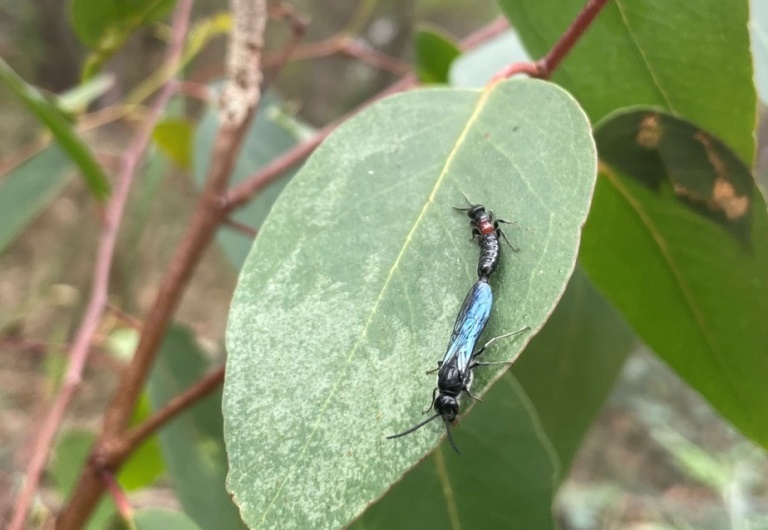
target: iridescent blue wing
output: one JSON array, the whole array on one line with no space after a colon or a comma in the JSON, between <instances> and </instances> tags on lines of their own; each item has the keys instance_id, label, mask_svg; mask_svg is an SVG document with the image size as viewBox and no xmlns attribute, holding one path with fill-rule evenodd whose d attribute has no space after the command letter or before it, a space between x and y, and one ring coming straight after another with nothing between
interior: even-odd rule
<instances>
[{"instance_id":1,"label":"iridescent blue wing","mask_svg":"<svg viewBox=\"0 0 768 530\"><path fill-rule=\"evenodd\" d=\"M472 353L484 329L489 318L493 299L491 289L488 283L483 281L477 281L467 295L460 309L448 347L443 359L444 364L456 355L459 369L464 372L469 364Z\"/></svg>"}]
</instances>

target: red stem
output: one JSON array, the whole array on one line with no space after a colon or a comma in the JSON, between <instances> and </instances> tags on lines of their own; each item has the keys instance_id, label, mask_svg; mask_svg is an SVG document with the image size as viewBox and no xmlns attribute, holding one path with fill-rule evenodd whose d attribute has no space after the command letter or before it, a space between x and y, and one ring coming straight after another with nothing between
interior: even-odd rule
<instances>
[{"instance_id":1,"label":"red stem","mask_svg":"<svg viewBox=\"0 0 768 530\"><path fill-rule=\"evenodd\" d=\"M571 50L584 33L590 26L596 17L609 0L588 0L588 2L555 44L544 57L535 62L530 63L514 63L505 67L492 78L490 84L517 74L525 74L534 78L548 79L564 58Z\"/></svg>"}]
</instances>

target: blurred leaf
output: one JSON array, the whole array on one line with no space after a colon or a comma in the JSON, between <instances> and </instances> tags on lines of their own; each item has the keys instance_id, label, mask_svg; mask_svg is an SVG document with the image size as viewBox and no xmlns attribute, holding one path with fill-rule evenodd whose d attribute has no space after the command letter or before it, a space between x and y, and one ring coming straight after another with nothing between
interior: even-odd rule
<instances>
[{"instance_id":1,"label":"blurred leaf","mask_svg":"<svg viewBox=\"0 0 768 530\"><path fill-rule=\"evenodd\" d=\"M166 119L157 124L153 132L153 138L159 149L177 165L185 170L191 168L191 151L193 135L193 126L189 121L182 119Z\"/></svg>"},{"instance_id":2,"label":"blurred leaf","mask_svg":"<svg viewBox=\"0 0 768 530\"><path fill-rule=\"evenodd\" d=\"M138 447L122 467L118 476L120 487L130 492L152 484L164 471L163 459L157 437L153 435ZM131 426L138 425L149 417L152 411L147 393L143 392L132 417Z\"/></svg>"},{"instance_id":3,"label":"blurred leaf","mask_svg":"<svg viewBox=\"0 0 768 530\"><path fill-rule=\"evenodd\" d=\"M475 412L461 421L460 427L454 430L454 435L462 450L461 458L454 454L452 448L445 442L421 462L390 490L384 498L369 508L351 529L489 528L555 530L552 514L553 496L560 478L558 461L537 418L533 407L521 386L510 373L489 390Z\"/></svg>"},{"instance_id":4,"label":"blurred leaf","mask_svg":"<svg viewBox=\"0 0 768 530\"><path fill-rule=\"evenodd\" d=\"M516 32L509 30L471 50L464 53L453 61L450 71L450 82L453 86L469 88L480 88L486 85L497 72L509 64L517 62L526 62L530 60Z\"/></svg>"},{"instance_id":5,"label":"blurred leaf","mask_svg":"<svg viewBox=\"0 0 768 530\"><path fill-rule=\"evenodd\" d=\"M462 204L461 191L476 201L491 200L494 212L513 215L520 228L513 235L521 251L504 259L492 282L497 289L496 307L485 335L491 337L529 325L534 331L541 327L562 293L575 263L580 231L589 206L595 171L595 155L588 121L569 95L554 85L533 79L498 83L486 91L442 89L417 90L380 101L343 124L315 152L275 204L242 271L228 322L224 412L230 467L228 485L248 524L275 527L327 527L347 524L419 462L446 434L440 423L431 424L403 440L385 440L385 436L406 429L418 421L436 380L423 372L435 366L466 291L476 279L477 249L470 242L466 220L450 207ZM494 344L489 360L512 360L524 346L525 337ZM503 371L491 367L478 372L472 392L480 395ZM525 459L529 447L509 448ZM551 482L551 466L539 471Z\"/></svg>"},{"instance_id":6,"label":"blurred leaf","mask_svg":"<svg viewBox=\"0 0 768 530\"><path fill-rule=\"evenodd\" d=\"M109 182L101 166L96 160L87 145L79 139L66 116L54 105L44 98L42 94L34 87L26 83L0 58L0 77L41 123L49 129L60 146L77 165L80 169L88 187L94 197L98 200L103 200L108 197L110 190Z\"/></svg>"},{"instance_id":7,"label":"blurred leaf","mask_svg":"<svg viewBox=\"0 0 768 530\"><path fill-rule=\"evenodd\" d=\"M531 342L512 370L530 398L541 422L559 457L563 473L567 473L584 437L607 398L635 341L634 335L622 319L599 294L578 266L559 304L541 331Z\"/></svg>"},{"instance_id":8,"label":"blurred leaf","mask_svg":"<svg viewBox=\"0 0 768 530\"><path fill-rule=\"evenodd\" d=\"M551 78L573 93L595 124L615 110L632 105L657 106L685 117L724 140L746 163L751 164L755 151L752 133L755 122L756 98L752 78L752 60L747 26L749 18L747 1L698 0L694 5L688 0L616 0L607 3L588 30ZM585 4L585 0L500 0L500 5L518 31L531 56L537 59L547 53Z\"/></svg>"},{"instance_id":9,"label":"blurred leaf","mask_svg":"<svg viewBox=\"0 0 768 530\"><path fill-rule=\"evenodd\" d=\"M272 94L268 93L263 96L258 113L247 135L232 174L232 184L243 181L296 144L298 135L304 134L304 127L281 110L279 100ZM219 124L215 106L211 106L207 111L197 127L193 151L194 175L198 186L202 188L209 168L211 154ZM272 204L300 166L295 166L269 185L246 205L235 212L232 218L246 225L258 229L268 214ZM217 239L235 268L240 269L252 245L252 239L248 236L225 227L220 232Z\"/></svg>"},{"instance_id":10,"label":"blurred leaf","mask_svg":"<svg viewBox=\"0 0 768 530\"><path fill-rule=\"evenodd\" d=\"M133 522L136 530L198 530L201 528L191 519L183 513L161 508L144 508L135 511L133 514Z\"/></svg>"},{"instance_id":11,"label":"blurred leaf","mask_svg":"<svg viewBox=\"0 0 768 530\"><path fill-rule=\"evenodd\" d=\"M114 85L115 77L113 74L100 74L57 96L57 102L60 109L65 112L71 112L76 113L85 110L89 104L105 94Z\"/></svg>"},{"instance_id":12,"label":"blurred leaf","mask_svg":"<svg viewBox=\"0 0 768 530\"><path fill-rule=\"evenodd\" d=\"M91 432L80 430L72 430L62 433L57 440L52 455L52 460L48 469L56 490L63 498L69 497L85 464L91 448L95 440L95 435ZM93 512L86 526L86 530L102 530L108 527L109 523L116 515L116 509L110 496L104 496Z\"/></svg>"},{"instance_id":13,"label":"blurred leaf","mask_svg":"<svg viewBox=\"0 0 768 530\"><path fill-rule=\"evenodd\" d=\"M80 39L92 52L87 59L83 68L83 79L89 79L98 72L106 61L121 48L130 35L139 28L144 25L164 17L174 5L175 0L71 0L70 11L72 26Z\"/></svg>"},{"instance_id":14,"label":"blurred leaf","mask_svg":"<svg viewBox=\"0 0 768 530\"><path fill-rule=\"evenodd\" d=\"M761 194L756 192L748 168L714 136L676 118L654 111L630 111L617 114L598 126L595 133L602 162L593 205L584 232L580 260L592 281L624 316L638 335L726 418L753 440L768 448L768 392L764 381L768 368L768 329L764 318L768 311L768 217Z\"/></svg>"},{"instance_id":15,"label":"blurred leaf","mask_svg":"<svg viewBox=\"0 0 768 530\"><path fill-rule=\"evenodd\" d=\"M185 511L201 528L225 530L242 528L240 517L225 488L227 464L222 432L221 391L219 390L202 399L181 414L158 433L166 466L171 477L175 492ZM190 386L204 375L208 366L191 332L181 327L172 327L164 339L154 368L150 376L148 390L154 409L158 409Z\"/></svg>"},{"instance_id":16,"label":"blurred leaf","mask_svg":"<svg viewBox=\"0 0 768 530\"><path fill-rule=\"evenodd\" d=\"M417 29L415 36L416 69L419 80L423 83L439 83L444 84L448 83L448 77L452 62L460 53L458 46L450 37L441 30L430 25L422 24Z\"/></svg>"},{"instance_id":17,"label":"blurred leaf","mask_svg":"<svg viewBox=\"0 0 768 530\"><path fill-rule=\"evenodd\" d=\"M168 13L174 4L176 0L70 0L70 14L73 28L83 43L91 49L105 45L104 41L118 38L124 41L131 32L144 23L163 17Z\"/></svg>"},{"instance_id":18,"label":"blurred leaf","mask_svg":"<svg viewBox=\"0 0 768 530\"><path fill-rule=\"evenodd\" d=\"M763 0L750 0L750 19L749 26L751 37L754 60L755 82L758 93L764 103L768 103L768 3Z\"/></svg>"},{"instance_id":19,"label":"blurred leaf","mask_svg":"<svg viewBox=\"0 0 768 530\"><path fill-rule=\"evenodd\" d=\"M68 159L58 146L50 146L0 178L0 254L21 234L27 226L60 192L67 181Z\"/></svg>"}]
</instances>

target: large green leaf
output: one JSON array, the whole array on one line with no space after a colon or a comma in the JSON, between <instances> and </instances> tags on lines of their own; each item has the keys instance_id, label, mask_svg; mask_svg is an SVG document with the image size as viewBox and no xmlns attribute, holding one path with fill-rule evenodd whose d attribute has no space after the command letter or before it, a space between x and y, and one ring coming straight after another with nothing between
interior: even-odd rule
<instances>
[{"instance_id":1,"label":"large green leaf","mask_svg":"<svg viewBox=\"0 0 768 530\"><path fill-rule=\"evenodd\" d=\"M752 62L747 24L749 17L747 0L699 0L693 3L688 0L614 0L607 3L594 22L551 78L573 93L595 123L613 111L631 105L654 105L682 115L720 137L748 164L754 157L754 141L752 134L755 122L756 97L752 79ZM543 56L559 38L585 4L585 0L499 0L532 56L536 58Z\"/></svg>"},{"instance_id":2,"label":"large green leaf","mask_svg":"<svg viewBox=\"0 0 768 530\"><path fill-rule=\"evenodd\" d=\"M712 135L674 117L653 111L628 111L606 121L595 131L602 163L592 210L585 231L580 260L590 277L621 312L646 343L743 433L768 448L768 392L764 381L768 370L768 326L764 325L768 307L768 214L746 166Z\"/></svg>"},{"instance_id":3,"label":"large green leaf","mask_svg":"<svg viewBox=\"0 0 768 530\"><path fill-rule=\"evenodd\" d=\"M110 194L110 184L102 168L88 147L78 136L67 117L52 103L45 98L35 87L26 83L0 57L0 78L34 115L44 125L48 128L59 145L78 166L89 189L96 199L103 200Z\"/></svg>"},{"instance_id":4,"label":"large green leaf","mask_svg":"<svg viewBox=\"0 0 768 530\"><path fill-rule=\"evenodd\" d=\"M202 399L158 432L164 459L176 493L185 511L201 528L226 530L243 528L238 511L226 492L225 481L227 466L222 432L221 391L216 391ZM153 406L159 408L205 375L208 365L193 336L186 328L172 327L163 341L158 359L150 376L148 390Z\"/></svg>"},{"instance_id":5,"label":"large green leaf","mask_svg":"<svg viewBox=\"0 0 768 530\"><path fill-rule=\"evenodd\" d=\"M304 127L282 111L279 100L272 93L266 93L262 99L258 113L246 137L231 177L232 184L240 182L256 173L263 167L296 144L305 132ZM195 182L202 188L209 168L212 151L219 124L216 106L211 106L207 110L196 130L194 142L193 159ZM246 205L235 212L233 216L235 220L257 229L261 226L274 201L298 169L294 168L286 172L264 189ZM236 232L225 226L216 237L230 260L237 269L241 267L252 245L252 240L248 235Z\"/></svg>"},{"instance_id":6,"label":"large green leaf","mask_svg":"<svg viewBox=\"0 0 768 530\"><path fill-rule=\"evenodd\" d=\"M469 241L468 220L450 207L462 204L461 191L518 224L509 234L521 252L508 252L492 282L498 294L487 337L529 326L534 330L523 338L508 339L490 349L489 359L513 359L552 311L571 273L595 178L595 154L588 121L570 96L552 84L532 79L499 83L487 91L438 89L413 91L378 102L339 128L312 156L276 202L243 269L230 313L227 340L229 354L224 399L225 433L230 461L228 485L249 526L286 527L331 527L346 524L418 462L445 435L441 424L432 424L405 439L385 440L385 436L405 429L418 421L434 387L434 376L424 376L442 354L463 297L476 278L477 249ZM479 372L473 391L479 395L503 370L499 368Z\"/></svg>"},{"instance_id":7,"label":"large green leaf","mask_svg":"<svg viewBox=\"0 0 768 530\"><path fill-rule=\"evenodd\" d=\"M66 155L57 146L50 146L16 168L0 178L0 254L9 245L61 190L67 180L68 167Z\"/></svg>"},{"instance_id":8,"label":"large green leaf","mask_svg":"<svg viewBox=\"0 0 768 530\"><path fill-rule=\"evenodd\" d=\"M619 375L621 369L635 342L634 335L627 325L594 288L578 266L560 302L545 326L526 348L525 352L511 370L525 389L533 404L540 420L559 457L563 473L567 472L584 436L602 407Z\"/></svg>"},{"instance_id":9,"label":"large green leaf","mask_svg":"<svg viewBox=\"0 0 768 530\"><path fill-rule=\"evenodd\" d=\"M483 404L456 429L455 437L463 452L460 458L456 456L448 443L444 443L411 471L380 501L367 510L363 516L352 528L361 530L388 529L459 528L489 528L550 530L555 528L552 516L552 499L560 478L558 460L537 418L534 408L519 383L509 372L484 397Z\"/></svg>"}]
</instances>

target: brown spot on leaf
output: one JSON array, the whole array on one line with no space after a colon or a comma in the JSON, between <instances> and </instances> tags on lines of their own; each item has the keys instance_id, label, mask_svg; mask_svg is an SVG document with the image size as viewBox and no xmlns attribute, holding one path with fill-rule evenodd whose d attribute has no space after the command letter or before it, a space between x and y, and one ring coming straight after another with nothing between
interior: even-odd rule
<instances>
[{"instance_id":1,"label":"brown spot on leaf","mask_svg":"<svg viewBox=\"0 0 768 530\"><path fill-rule=\"evenodd\" d=\"M636 141L639 146L649 149L656 148L663 135L663 129L660 124L659 117L657 114L653 113L644 117L639 126L636 138Z\"/></svg>"}]
</instances>

